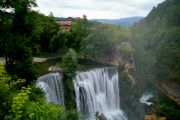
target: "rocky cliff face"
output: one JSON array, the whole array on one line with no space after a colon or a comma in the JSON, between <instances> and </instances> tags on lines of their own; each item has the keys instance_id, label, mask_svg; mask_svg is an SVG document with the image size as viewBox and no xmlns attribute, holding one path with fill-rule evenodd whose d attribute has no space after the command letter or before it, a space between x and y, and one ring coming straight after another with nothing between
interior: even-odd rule
<instances>
[{"instance_id":1,"label":"rocky cliff face","mask_svg":"<svg viewBox=\"0 0 180 120\"><path fill-rule=\"evenodd\" d=\"M156 87L163 93L178 104L179 106L180 104L180 86L177 84L165 82L157 81L156 83Z\"/></svg>"}]
</instances>

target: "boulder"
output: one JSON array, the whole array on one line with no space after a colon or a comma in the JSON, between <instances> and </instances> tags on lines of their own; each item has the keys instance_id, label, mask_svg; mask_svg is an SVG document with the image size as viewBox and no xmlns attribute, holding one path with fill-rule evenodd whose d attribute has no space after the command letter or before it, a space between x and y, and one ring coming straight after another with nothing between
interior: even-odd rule
<instances>
[{"instance_id":1,"label":"boulder","mask_svg":"<svg viewBox=\"0 0 180 120\"><path fill-rule=\"evenodd\" d=\"M58 72L63 73L63 69L59 67L53 66L52 66L48 68L48 71L51 72Z\"/></svg>"}]
</instances>

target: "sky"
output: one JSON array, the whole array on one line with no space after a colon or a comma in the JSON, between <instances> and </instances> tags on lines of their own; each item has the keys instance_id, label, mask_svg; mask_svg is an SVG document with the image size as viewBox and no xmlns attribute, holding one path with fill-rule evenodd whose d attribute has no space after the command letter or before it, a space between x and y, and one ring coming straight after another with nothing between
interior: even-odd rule
<instances>
[{"instance_id":1,"label":"sky","mask_svg":"<svg viewBox=\"0 0 180 120\"><path fill-rule=\"evenodd\" d=\"M49 16L50 12L52 12L55 17L80 17L84 15L86 15L88 19L113 19L129 17L136 16L141 16L145 17L151 10L152 8L165 0L36 0L38 5L38 7L33 9L40 11L39 12Z\"/></svg>"}]
</instances>

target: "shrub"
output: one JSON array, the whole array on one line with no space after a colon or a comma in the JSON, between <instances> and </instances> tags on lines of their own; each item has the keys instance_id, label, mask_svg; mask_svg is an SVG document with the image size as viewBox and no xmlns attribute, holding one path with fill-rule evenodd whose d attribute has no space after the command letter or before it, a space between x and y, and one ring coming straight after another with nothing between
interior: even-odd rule
<instances>
[{"instance_id":1,"label":"shrub","mask_svg":"<svg viewBox=\"0 0 180 120\"><path fill-rule=\"evenodd\" d=\"M73 49L69 49L69 52L64 55L63 58L62 62L62 66L64 70L64 79L65 95L66 103L65 103L68 110L70 110L74 108L75 108L74 95L73 79L74 78L76 74L77 64L77 56L76 52Z\"/></svg>"}]
</instances>

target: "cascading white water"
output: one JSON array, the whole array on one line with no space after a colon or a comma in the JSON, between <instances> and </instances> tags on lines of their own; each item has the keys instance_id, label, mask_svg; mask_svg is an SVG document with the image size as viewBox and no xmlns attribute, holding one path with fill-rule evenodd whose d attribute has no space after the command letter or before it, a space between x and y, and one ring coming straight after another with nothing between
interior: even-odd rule
<instances>
[{"instance_id":1,"label":"cascading white water","mask_svg":"<svg viewBox=\"0 0 180 120\"><path fill-rule=\"evenodd\" d=\"M51 73L46 75L45 75L38 78L37 83L36 82L37 87L41 88L45 93L46 100L49 102L52 102L59 105L64 105L64 92L62 80L62 75L59 73Z\"/></svg>"},{"instance_id":2,"label":"cascading white water","mask_svg":"<svg viewBox=\"0 0 180 120\"><path fill-rule=\"evenodd\" d=\"M127 119L123 112L120 108L120 99L119 92L118 73L118 69L114 67L107 67L109 68L105 68L93 69L86 72L77 72L77 74L73 81L74 83L75 92L76 98L76 102L77 106L80 111L85 117L88 120L95 120L95 116L96 112L103 113L104 116L109 120L127 120Z\"/></svg>"},{"instance_id":3,"label":"cascading white water","mask_svg":"<svg viewBox=\"0 0 180 120\"><path fill-rule=\"evenodd\" d=\"M141 104L142 103L149 105L152 105L154 103L150 102L147 101L153 97L153 94L148 92L145 92L139 100Z\"/></svg>"}]
</instances>

